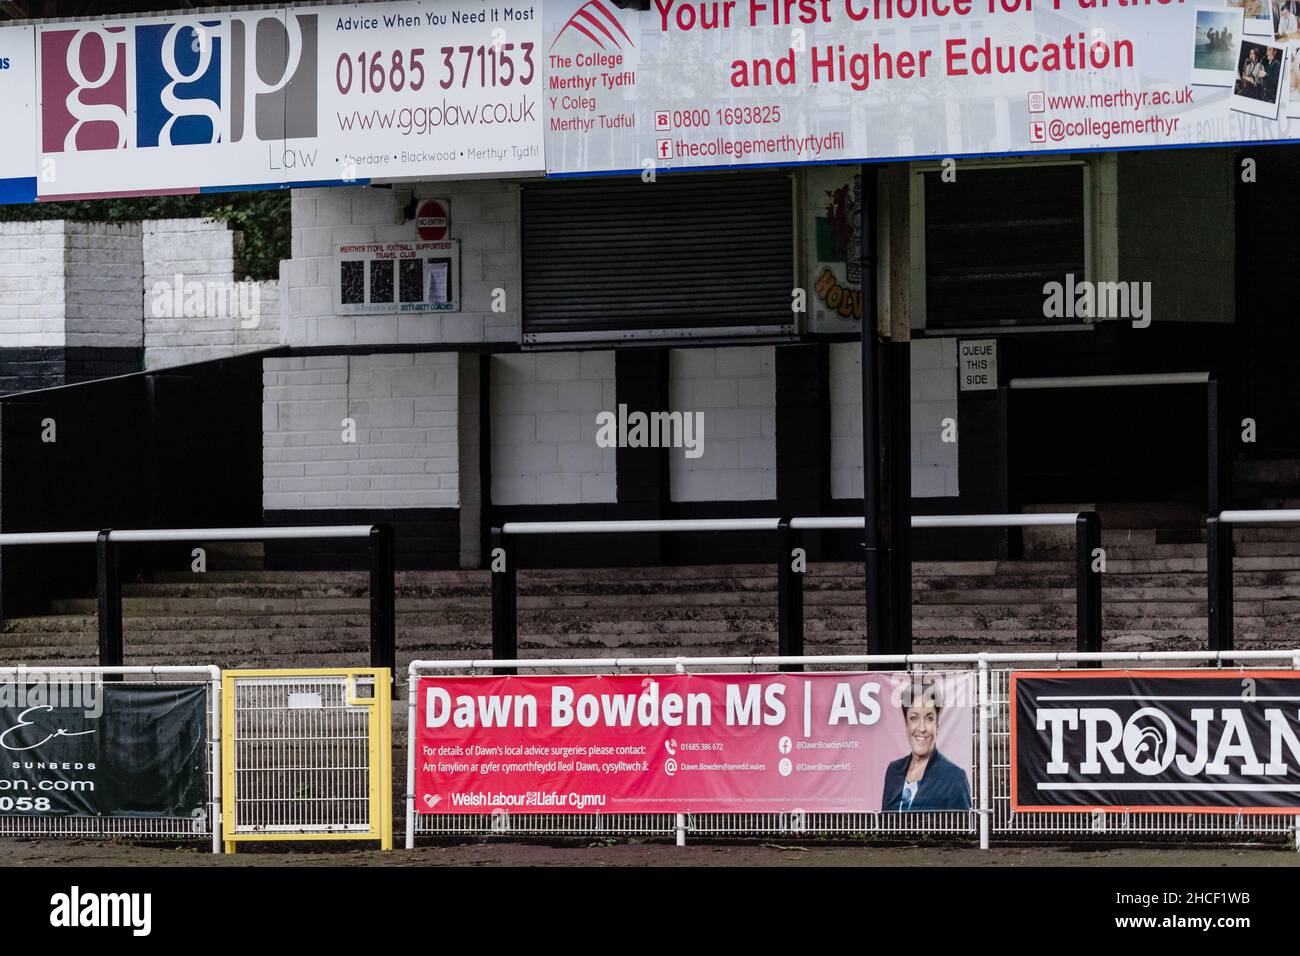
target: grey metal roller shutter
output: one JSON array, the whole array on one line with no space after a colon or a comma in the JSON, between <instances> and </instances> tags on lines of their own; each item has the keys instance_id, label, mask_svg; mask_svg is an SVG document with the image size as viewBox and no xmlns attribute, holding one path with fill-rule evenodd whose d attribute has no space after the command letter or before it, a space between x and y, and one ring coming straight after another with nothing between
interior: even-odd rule
<instances>
[{"instance_id":1,"label":"grey metal roller shutter","mask_svg":"<svg viewBox=\"0 0 1300 956\"><path fill-rule=\"evenodd\" d=\"M790 298L794 284L794 217L791 177L784 173L667 175L650 184L638 179L555 181L524 184L522 196L524 342L536 344L554 341L795 334Z\"/></svg>"}]
</instances>

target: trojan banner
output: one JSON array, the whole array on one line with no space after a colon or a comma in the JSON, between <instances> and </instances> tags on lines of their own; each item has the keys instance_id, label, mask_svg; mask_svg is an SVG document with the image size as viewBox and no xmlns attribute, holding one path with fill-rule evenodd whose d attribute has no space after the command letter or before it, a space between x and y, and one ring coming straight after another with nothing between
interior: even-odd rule
<instances>
[{"instance_id":1,"label":"trojan banner","mask_svg":"<svg viewBox=\"0 0 1300 956\"><path fill-rule=\"evenodd\" d=\"M418 687L416 739L416 810L421 813L548 812L786 812L965 811L971 808L972 675L881 673L424 678Z\"/></svg>"},{"instance_id":2,"label":"trojan banner","mask_svg":"<svg viewBox=\"0 0 1300 956\"><path fill-rule=\"evenodd\" d=\"M1300 73L1296 61L1300 6L1292 0L1237 3L1178 0L650 0L645 11L615 0L547 0L543 6L547 55L547 169L554 173L830 162L1269 141L1300 136Z\"/></svg>"},{"instance_id":3,"label":"trojan banner","mask_svg":"<svg viewBox=\"0 0 1300 956\"><path fill-rule=\"evenodd\" d=\"M1074 672L1016 673L1011 678L1012 805L1014 810L1166 810L1174 808L1206 812L1249 811L1287 813L1300 811L1300 673L1253 671L1230 674L1201 671Z\"/></svg>"},{"instance_id":4,"label":"trojan banner","mask_svg":"<svg viewBox=\"0 0 1300 956\"><path fill-rule=\"evenodd\" d=\"M78 678L65 681L17 681L0 684L0 815L195 818L205 813L206 687L200 684L146 685L89 682Z\"/></svg>"}]
</instances>

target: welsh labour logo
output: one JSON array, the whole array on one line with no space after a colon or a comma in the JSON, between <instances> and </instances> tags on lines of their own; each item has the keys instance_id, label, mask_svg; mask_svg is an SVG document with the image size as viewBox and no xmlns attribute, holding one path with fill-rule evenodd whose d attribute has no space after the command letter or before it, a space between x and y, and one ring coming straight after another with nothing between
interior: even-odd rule
<instances>
[{"instance_id":1,"label":"welsh labour logo","mask_svg":"<svg viewBox=\"0 0 1300 956\"><path fill-rule=\"evenodd\" d=\"M249 13L214 19L200 18L171 22L42 30L40 35L42 151L48 153L131 148L144 148L314 137L316 133L317 16Z\"/></svg>"},{"instance_id":2,"label":"welsh labour logo","mask_svg":"<svg viewBox=\"0 0 1300 956\"><path fill-rule=\"evenodd\" d=\"M609 9L602 0L589 0L574 12L559 30L553 43L552 48L566 32L572 31L584 35L596 44L602 50L623 49L624 45L634 46L632 39L623 27L615 13Z\"/></svg>"}]
</instances>

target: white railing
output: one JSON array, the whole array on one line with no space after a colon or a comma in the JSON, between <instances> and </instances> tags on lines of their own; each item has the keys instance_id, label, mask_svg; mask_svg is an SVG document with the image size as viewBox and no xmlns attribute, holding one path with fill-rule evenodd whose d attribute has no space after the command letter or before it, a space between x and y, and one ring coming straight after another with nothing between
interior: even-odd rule
<instances>
[{"instance_id":1,"label":"white railing","mask_svg":"<svg viewBox=\"0 0 1300 956\"><path fill-rule=\"evenodd\" d=\"M395 669L395 547L392 527L388 524L312 526L187 528L173 529L109 529L80 531L0 533L0 547L89 544L96 546L97 625L99 634L99 664L104 667L119 667L124 663L122 589L118 571L117 546L123 544L235 541L267 541L365 539L369 541L370 589L370 665Z\"/></svg>"},{"instance_id":2,"label":"white railing","mask_svg":"<svg viewBox=\"0 0 1300 956\"><path fill-rule=\"evenodd\" d=\"M981 849L989 849L992 833L1017 839L1062 839L1104 834L1108 839L1155 835L1285 839L1290 833L1300 849L1300 812L1294 816L1251 812L1203 814L1182 811L1097 814L1093 812L1014 813L1011 809L1009 677L1013 670L1080 664L1093 668L1201 664L1211 668L1281 665L1300 671L1300 649L1278 650L1151 652L1055 652L880 655L661 657L414 661L408 667L406 807L406 847L413 848L416 837L465 834L546 835L644 834L676 837L680 846L689 832L698 835L781 833L787 835L839 833L868 835L919 834L977 837ZM534 671L612 671L688 673L696 669L725 668L734 671L774 671L793 664L811 669L864 668L974 670L977 674L972 762L977 787L970 812L783 814L524 814L486 813L430 815L415 813L416 714L419 677L451 672Z\"/></svg>"},{"instance_id":3,"label":"white railing","mask_svg":"<svg viewBox=\"0 0 1300 956\"><path fill-rule=\"evenodd\" d=\"M865 530L865 516L805 516L784 518L602 520L506 522L491 531L493 655L504 658L518 654L517 553L510 539L521 536L589 534L710 532L766 532L776 534L774 556L777 575L777 649L791 655L803 651L803 574L795 570L792 558L803 532ZM1101 543L1101 523L1095 512L1030 514L911 515L912 529L957 529L1047 527L1075 527L1076 649L1083 652L1098 652L1102 646L1102 595L1100 570L1095 559Z\"/></svg>"}]
</instances>

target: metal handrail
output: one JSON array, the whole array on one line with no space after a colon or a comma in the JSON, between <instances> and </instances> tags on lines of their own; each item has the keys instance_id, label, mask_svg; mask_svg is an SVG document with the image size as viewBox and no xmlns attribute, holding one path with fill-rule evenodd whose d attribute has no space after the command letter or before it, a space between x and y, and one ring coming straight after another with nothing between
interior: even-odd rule
<instances>
[{"instance_id":1,"label":"metal handrail","mask_svg":"<svg viewBox=\"0 0 1300 956\"><path fill-rule=\"evenodd\" d=\"M502 523L500 531L507 535L708 532L747 531L775 531L780 529L782 518L736 518L732 519L657 519L635 520L517 521ZM910 519L911 526L918 529L935 528L1068 526L1076 523L1080 512L1064 513L1022 514L926 515L913 515ZM794 530L857 530L865 527L865 516L820 516L816 517L795 517L788 519L788 526Z\"/></svg>"},{"instance_id":2,"label":"metal handrail","mask_svg":"<svg viewBox=\"0 0 1300 956\"><path fill-rule=\"evenodd\" d=\"M1285 524L1300 523L1300 509L1255 509L1251 510L1232 510L1220 512L1217 519L1224 524L1251 525Z\"/></svg>"},{"instance_id":3,"label":"metal handrail","mask_svg":"<svg viewBox=\"0 0 1300 956\"><path fill-rule=\"evenodd\" d=\"M122 668L124 659L121 582L118 572L116 547L121 544L183 542L349 539L367 539L370 543L370 584L371 666L395 669L395 548L392 527L387 524L283 527L232 527L164 529L105 529L89 531L28 532L0 533L0 547L81 544L95 544L97 551L97 614L100 666Z\"/></svg>"},{"instance_id":4,"label":"metal handrail","mask_svg":"<svg viewBox=\"0 0 1300 956\"><path fill-rule=\"evenodd\" d=\"M899 665L985 662L991 664L1010 662L1053 663L1104 663L1110 661L1160 661L1217 662L1275 660L1293 661L1300 657L1300 649L1285 650L1080 652L994 652L939 654L924 653L901 655L783 655L670 657L496 659L414 660L408 665L408 675L430 669L481 670L502 668L571 669L649 667L700 667L735 666L744 668L775 667L799 664L847 666Z\"/></svg>"},{"instance_id":5,"label":"metal handrail","mask_svg":"<svg viewBox=\"0 0 1300 956\"><path fill-rule=\"evenodd\" d=\"M117 543L168 542L187 541L298 540L356 538L369 537L376 525L342 525L264 528L118 529L109 529L88 531L33 532L0 533L0 546L96 543L102 537Z\"/></svg>"},{"instance_id":6,"label":"metal handrail","mask_svg":"<svg viewBox=\"0 0 1300 956\"><path fill-rule=\"evenodd\" d=\"M1237 509L1209 515L1206 520L1207 602L1207 620L1210 649L1223 651L1232 650L1235 641L1233 578L1234 550L1233 527L1293 524L1300 523L1300 509Z\"/></svg>"},{"instance_id":7,"label":"metal handrail","mask_svg":"<svg viewBox=\"0 0 1300 956\"><path fill-rule=\"evenodd\" d=\"M516 659L518 646L516 552L511 539L523 535L574 534L710 532L777 532L776 566L778 581L778 647L784 657L798 657L803 648L803 575L795 563L806 565L806 553L798 546L801 531L864 531L864 516L804 516L787 518L673 519L548 521L510 521L490 530L490 566L492 573L493 658L499 661ZM1100 547L1100 520L1094 512L1030 514L917 515L910 518L912 528L991 528L1076 526L1076 648L1087 654L1101 651L1101 587L1096 555ZM497 664L501 672L509 671L509 665Z\"/></svg>"}]
</instances>

